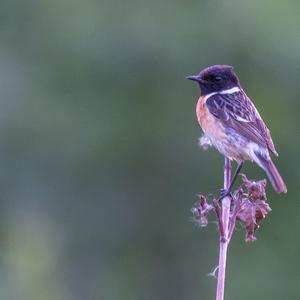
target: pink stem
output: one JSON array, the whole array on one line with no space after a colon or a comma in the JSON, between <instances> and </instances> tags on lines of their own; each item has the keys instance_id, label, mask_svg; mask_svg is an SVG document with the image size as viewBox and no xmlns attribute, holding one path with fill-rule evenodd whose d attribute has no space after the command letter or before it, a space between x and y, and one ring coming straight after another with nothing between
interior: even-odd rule
<instances>
[{"instance_id":1,"label":"pink stem","mask_svg":"<svg viewBox=\"0 0 300 300\"><path fill-rule=\"evenodd\" d=\"M222 213L221 215L222 233L220 237L219 263L218 272L218 280L217 285L216 300L223 300L224 298L225 279L226 267L227 252L229 241L230 241L229 236L229 223L230 215L231 197L225 197L222 201ZM224 172L224 189L228 189L230 185L231 177L231 163L229 159L225 157Z\"/></svg>"}]
</instances>

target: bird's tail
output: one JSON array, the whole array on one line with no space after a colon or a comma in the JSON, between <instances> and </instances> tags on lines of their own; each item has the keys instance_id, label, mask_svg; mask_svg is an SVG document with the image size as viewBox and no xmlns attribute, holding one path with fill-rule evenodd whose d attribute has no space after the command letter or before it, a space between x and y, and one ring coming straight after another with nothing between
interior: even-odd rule
<instances>
[{"instance_id":1,"label":"bird's tail","mask_svg":"<svg viewBox=\"0 0 300 300\"><path fill-rule=\"evenodd\" d=\"M287 191L287 187L280 174L276 167L270 158L265 158L261 155L255 152L257 159L256 163L257 162L265 171L274 189L277 193L286 193Z\"/></svg>"}]
</instances>

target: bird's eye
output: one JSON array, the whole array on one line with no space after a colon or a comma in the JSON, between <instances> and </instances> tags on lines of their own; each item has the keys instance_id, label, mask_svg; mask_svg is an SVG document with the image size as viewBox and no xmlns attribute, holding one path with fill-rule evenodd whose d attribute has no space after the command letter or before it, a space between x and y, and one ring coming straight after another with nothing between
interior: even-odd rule
<instances>
[{"instance_id":1,"label":"bird's eye","mask_svg":"<svg viewBox=\"0 0 300 300\"><path fill-rule=\"evenodd\" d=\"M215 79L216 82L218 82L222 81L222 77L218 76L216 76Z\"/></svg>"}]
</instances>

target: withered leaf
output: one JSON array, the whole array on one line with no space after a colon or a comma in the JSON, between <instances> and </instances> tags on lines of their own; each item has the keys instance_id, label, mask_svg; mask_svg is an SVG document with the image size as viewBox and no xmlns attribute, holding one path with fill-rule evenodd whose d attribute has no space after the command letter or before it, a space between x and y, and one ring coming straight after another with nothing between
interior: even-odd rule
<instances>
[{"instance_id":1,"label":"withered leaf","mask_svg":"<svg viewBox=\"0 0 300 300\"><path fill-rule=\"evenodd\" d=\"M258 200L256 199L262 200L266 200L266 194L265 189L266 185L266 181L265 179L257 181L249 180L246 176L245 174L241 174L243 183L247 190L247 197L251 200Z\"/></svg>"},{"instance_id":2,"label":"withered leaf","mask_svg":"<svg viewBox=\"0 0 300 300\"><path fill-rule=\"evenodd\" d=\"M266 201L262 200L251 201L248 199L243 199L242 206L242 207L237 215L237 219L245 226L246 230L246 241L255 241L256 239L254 235L255 230L259 228L259 224L262 219L271 211L271 209L269 205Z\"/></svg>"}]
</instances>

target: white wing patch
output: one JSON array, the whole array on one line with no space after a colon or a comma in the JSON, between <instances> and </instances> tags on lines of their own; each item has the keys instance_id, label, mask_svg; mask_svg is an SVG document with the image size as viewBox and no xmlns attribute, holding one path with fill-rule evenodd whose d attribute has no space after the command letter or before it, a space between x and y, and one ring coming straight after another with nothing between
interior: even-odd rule
<instances>
[{"instance_id":1,"label":"white wing patch","mask_svg":"<svg viewBox=\"0 0 300 300\"><path fill-rule=\"evenodd\" d=\"M241 117L237 115L236 114L234 118L238 121L247 123L251 122L251 121Z\"/></svg>"}]
</instances>

